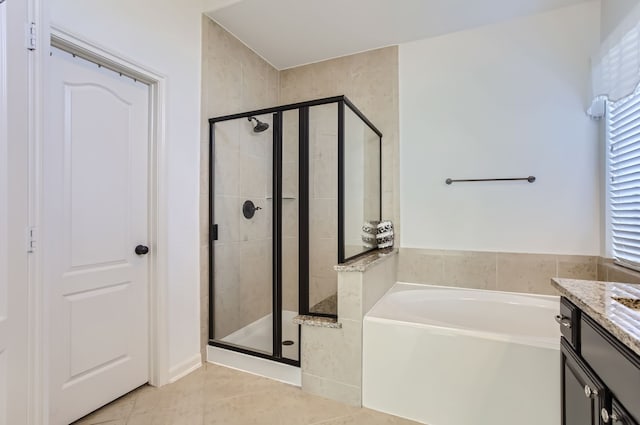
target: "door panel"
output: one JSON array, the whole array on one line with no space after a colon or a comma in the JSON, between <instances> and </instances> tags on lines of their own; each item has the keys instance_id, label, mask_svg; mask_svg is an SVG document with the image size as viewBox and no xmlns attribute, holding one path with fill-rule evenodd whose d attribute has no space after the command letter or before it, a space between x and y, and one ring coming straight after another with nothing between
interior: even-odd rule
<instances>
[{"instance_id":1,"label":"door panel","mask_svg":"<svg viewBox=\"0 0 640 425\"><path fill-rule=\"evenodd\" d=\"M133 252L137 244L147 244L148 225L149 87L57 49L52 48L47 136L44 159L44 203L43 234L45 277L51 300L50 417L52 425L66 424L85 415L146 382L148 377L148 259Z\"/></svg>"},{"instance_id":2,"label":"door panel","mask_svg":"<svg viewBox=\"0 0 640 425\"><path fill-rule=\"evenodd\" d=\"M563 336L561 343L562 375L562 425L599 425L600 410L603 406L605 388L589 368L579 357Z\"/></svg>"},{"instance_id":3,"label":"door panel","mask_svg":"<svg viewBox=\"0 0 640 425\"><path fill-rule=\"evenodd\" d=\"M107 264L126 263L128 255L127 243L130 239L127 218L131 206L129 200L130 164L132 160L132 117L134 105L119 97L107 87L93 84L65 86L65 157L71 167L65 168L65 185L69 198L65 205L65 216L70 216L71 245L70 268L94 267ZM97 176L111 176L107 179L93 178ZM99 245L94 241L102 241Z\"/></svg>"},{"instance_id":4,"label":"door panel","mask_svg":"<svg viewBox=\"0 0 640 425\"><path fill-rule=\"evenodd\" d=\"M70 333L70 380L72 381L96 370L110 366L110 364L127 358L127 323L125 315L112 315L113 311L118 311L121 306L126 306L130 283L118 285L65 296L70 314L68 321L71 325Z\"/></svg>"}]
</instances>

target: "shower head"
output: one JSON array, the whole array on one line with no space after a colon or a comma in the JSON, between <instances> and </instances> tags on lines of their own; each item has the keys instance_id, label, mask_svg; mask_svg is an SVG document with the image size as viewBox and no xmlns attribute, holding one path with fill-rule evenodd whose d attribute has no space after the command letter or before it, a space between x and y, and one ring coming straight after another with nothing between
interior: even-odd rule
<instances>
[{"instance_id":1,"label":"shower head","mask_svg":"<svg viewBox=\"0 0 640 425\"><path fill-rule=\"evenodd\" d=\"M253 130L255 133L259 133L264 131L268 129L269 128L269 124L262 122L256 118L252 116L247 118L250 121L255 120L256 123Z\"/></svg>"}]
</instances>

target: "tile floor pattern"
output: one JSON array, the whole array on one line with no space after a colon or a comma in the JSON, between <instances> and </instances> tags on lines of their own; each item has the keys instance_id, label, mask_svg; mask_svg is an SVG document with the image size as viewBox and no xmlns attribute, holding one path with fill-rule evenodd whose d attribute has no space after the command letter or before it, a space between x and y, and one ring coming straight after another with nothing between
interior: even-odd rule
<instances>
[{"instance_id":1,"label":"tile floor pattern","mask_svg":"<svg viewBox=\"0 0 640 425\"><path fill-rule=\"evenodd\" d=\"M205 366L174 383L160 388L144 386L118 399L95 412L77 421L72 425L254 425L413 425L418 423L362 408L357 408L334 401L302 392L299 388L235 370L206 363Z\"/></svg>"}]
</instances>

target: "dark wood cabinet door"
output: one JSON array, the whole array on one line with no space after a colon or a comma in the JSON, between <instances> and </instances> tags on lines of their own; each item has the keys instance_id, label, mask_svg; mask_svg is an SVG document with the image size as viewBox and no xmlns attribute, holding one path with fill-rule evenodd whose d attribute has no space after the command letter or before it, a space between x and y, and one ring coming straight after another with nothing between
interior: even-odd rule
<instances>
[{"instance_id":1,"label":"dark wood cabinet door","mask_svg":"<svg viewBox=\"0 0 640 425\"><path fill-rule=\"evenodd\" d=\"M603 406L604 394L605 389L602 384L582 361L564 338L562 338L561 356L562 362L562 425L600 425L600 412Z\"/></svg>"}]
</instances>

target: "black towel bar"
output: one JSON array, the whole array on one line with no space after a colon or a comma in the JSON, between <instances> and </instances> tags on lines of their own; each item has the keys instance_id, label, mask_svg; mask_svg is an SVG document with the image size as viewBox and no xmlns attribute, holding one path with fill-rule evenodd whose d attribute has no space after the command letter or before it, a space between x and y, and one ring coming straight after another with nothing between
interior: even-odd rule
<instances>
[{"instance_id":1,"label":"black towel bar","mask_svg":"<svg viewBox=\"0 0 640 425\"><path fill-rule=\"evenodd\" d=\"M536 181L536 176L529 176L522 178L504 178L482 179L460 179L456 180L449 178L446 179L445 182L447 185L451 185L452 183L461 182L473 182L496 181L528 181L530 184Z\"/></svg>"}]
</instances>

